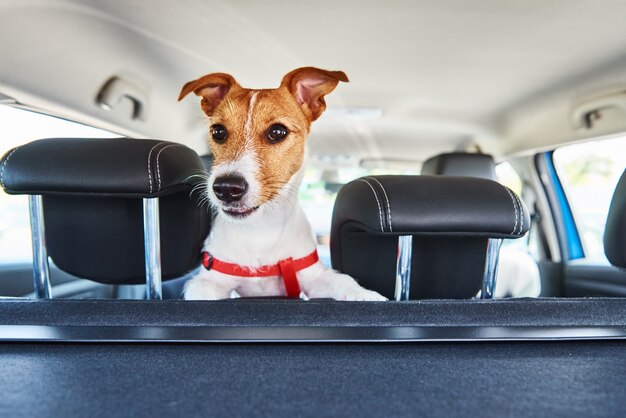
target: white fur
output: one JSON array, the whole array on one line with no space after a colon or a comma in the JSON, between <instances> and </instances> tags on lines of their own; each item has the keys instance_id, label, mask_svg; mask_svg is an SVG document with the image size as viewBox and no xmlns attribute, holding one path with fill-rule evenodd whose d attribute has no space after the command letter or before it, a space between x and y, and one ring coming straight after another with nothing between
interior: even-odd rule
<instances>
[{"instance_id":1,"label":"white fur","mask_svg":"<svg viewBox=\"0 0 626 418\"><path fill-rule=\"evenodd\" d=\"M247 142L252 139L252 120L254 107L258 93L257 91L252 93L249 104L244 127L244 136Z\"/></svg>"},{"instance_id":2,"label":"white fur","mask_svg":"<svg viewBox=\"0 0 626 418\"><path fill-rule=\"evenodd\" d=\"M247 150L241 158L236 161L220 164L214 167L208 181L209 198L218 213L203 249L218 259L245 266L254 267L272 264L289 257L296 259L308 255L317 247L309 224L297 200L297 190L302 180L303 168L295 173L275 198L259 207L256 211L243 219L235 219L222 212L223 202L219 201L212 191L213 180L220 175L230 173L243 176L250 185L242 203L247 207L254 207L259 196L260 186L256 178L258 163L253 151ZM286 296L283 280L280 276L255 278L237 277L202 268L198 275L187 282L184 292L185 300L212 300L229 298L233 290L243 297L268 296ZM296 274L302 291L307 298L331 298L339 300L386 300L383 296L359 286L353 278L325 267L320 261ZM250 109L254 105L252 96Z\"/></svg>"}]
</instances>

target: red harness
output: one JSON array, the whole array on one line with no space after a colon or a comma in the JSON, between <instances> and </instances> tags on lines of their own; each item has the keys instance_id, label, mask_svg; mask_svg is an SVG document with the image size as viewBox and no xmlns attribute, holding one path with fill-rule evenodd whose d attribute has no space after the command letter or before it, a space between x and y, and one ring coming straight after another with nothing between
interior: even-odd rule
<instances>
[{"instance_id":1,"label":"red harness","mask_svg":"<svg viewBox=\"0 0 626 418\"><path fill-rule=\"evenodd\" d=\"M257 277L282 276L288 297L293 298L299 298L300 294L300 287L297 278L296 272L311 266L319 260L317 249L304 257L296 259L288 258L280 261L276 264L257 267L248 267L222 261L213 257L207 252L202 252L202 265L208 270L214 270L224 274L242 277Z\"/></svg>"}]
</instances>

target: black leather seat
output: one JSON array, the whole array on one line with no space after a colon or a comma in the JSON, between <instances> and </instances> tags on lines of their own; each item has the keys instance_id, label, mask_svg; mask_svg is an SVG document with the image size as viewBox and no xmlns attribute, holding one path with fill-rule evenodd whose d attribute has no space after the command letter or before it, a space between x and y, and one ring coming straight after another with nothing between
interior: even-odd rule
<instances>
[{"instance_id":1,"label":"black leather seat","mask_svg":"<svg viewBox=\"0 0 626 418\"><path fill-rule=\"evenodd\" d=\"M616 187L610 206L605 227L604 240L604 250L607 258L611 264L622 269L626 269L626 171L624 171Z\"/></svg>"},{"instance_id":2,"label":"black leather seat","mask_svg":"<svg viewBox=\"0 0 626 418\"><path fill-rule=\"evenodd\" d=\"M143 199L159 198L160 222L161 269L163 280L180 277L200 264L200 249L210 227L210 217L207 209L198 206L198 196L190 193L199 179L193 175L204 171L203 163L195 152L182 144L164 141L125 138L102 139L56 138L35 141L9 151L0 161L2 186L8 194L42 195L47 253L59 268L73 275L107 284L136 284L145 282L144 239L142 204Z\"/></svg>"},{"instance_id":3,"label":"black leather seat","mask_svg":"<svg viewBox=\"0 0 626 418\"><path fill-rule=\"evenodd\" d=\"M389 298L394 298L399 236L412 235L413 244L411 262L412 279L410 287L410 299L437 298L471 298L481 289L489 239L517 238L526 234L530 221L528 211L522 201L510 190L494 181L465 177L423 176L372 176L355 180L345 185L338 194L333 213L331 236L331 255L333 268L351 275L365 287L376 291Z\"/></svg>"}]
</instances>

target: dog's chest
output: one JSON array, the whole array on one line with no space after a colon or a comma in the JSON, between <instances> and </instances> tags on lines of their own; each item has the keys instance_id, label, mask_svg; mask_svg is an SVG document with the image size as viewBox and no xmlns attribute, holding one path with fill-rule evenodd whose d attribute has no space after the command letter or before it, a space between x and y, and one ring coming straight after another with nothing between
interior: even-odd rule
<instances>
[{"instance_id":1,"label":"dog's chest","mask_svg":"<svg viewBox=\"0 0 626 418\"><path fill-rule=\"evenodd\" d=\"M277 296L285 296L286 294L282 278L278 276L274 277L250 278L238 278L239 284L236 289L240 296L244 297Z\"/></svg>"}]
</instances>

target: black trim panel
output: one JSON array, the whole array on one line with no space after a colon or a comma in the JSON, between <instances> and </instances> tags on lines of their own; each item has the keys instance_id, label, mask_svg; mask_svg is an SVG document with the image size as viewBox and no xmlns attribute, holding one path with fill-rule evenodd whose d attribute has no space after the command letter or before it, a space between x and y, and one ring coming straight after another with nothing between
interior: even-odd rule
<instances>
[{"instance_id":1,"label":"black trim panel","mask_svg":"<svg viewBox=\"0 0 626 418\"><path fill-rule=\"evenodd\" d=\"M541 341L566 340L609 339L613 340L626 339L626 326L524 326L390 326L336 327L246 327L160 326L55 326L33 325L0 325L0 342L36 342L143 343L148 342L173 343L240 343L269 342L432 342L481 341L518 341L537 340Z\"/></svg>"}]
</instances>

